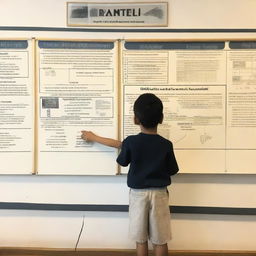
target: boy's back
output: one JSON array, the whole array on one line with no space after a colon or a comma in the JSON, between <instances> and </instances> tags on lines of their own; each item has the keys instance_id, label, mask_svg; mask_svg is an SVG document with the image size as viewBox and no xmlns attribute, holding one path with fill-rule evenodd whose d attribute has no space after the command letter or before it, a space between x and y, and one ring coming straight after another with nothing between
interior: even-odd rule
<instances>
[{"instance_id":1,"label":"boy's back","mask_svg":"<svg viewBox=\"0 0 256 256\"><path fill-rule=\"evenodd\" d=\"M170 176L178 172L178 167L173 151L173 147L171 142L157 134L153 134L139 133L139 134L130 136L125 139L122 144L122 149L117 161L120 165L125 166L130 165L128 176L127 183L130 188L142 188L161 187L165 187L171 184L171 180Z\"/></svg>"}]
</instances>

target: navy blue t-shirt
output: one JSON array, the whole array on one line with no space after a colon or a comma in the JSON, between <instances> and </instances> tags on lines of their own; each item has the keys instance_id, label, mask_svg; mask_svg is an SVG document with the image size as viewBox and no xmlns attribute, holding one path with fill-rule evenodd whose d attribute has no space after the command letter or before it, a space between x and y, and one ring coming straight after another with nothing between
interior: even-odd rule
<instances>
[{"instance_id":1,"label":"navy blue t-shirt","mask_svg":"<svg viewBox=\"0 0 256 256\"><path fill-rule=\"evenodd\" d=\"M171 176L177 173L179 169L177 164L173 150L173 146L171 142L157 134L150 134L140 133L136 135L129 136L122 142L122 146L121 151L116 161L122 166L127 166L130 164L127 180L128 187L140 189L140 188L163 187L167 186L171 184Z\"/></svg>"}]
</instances>

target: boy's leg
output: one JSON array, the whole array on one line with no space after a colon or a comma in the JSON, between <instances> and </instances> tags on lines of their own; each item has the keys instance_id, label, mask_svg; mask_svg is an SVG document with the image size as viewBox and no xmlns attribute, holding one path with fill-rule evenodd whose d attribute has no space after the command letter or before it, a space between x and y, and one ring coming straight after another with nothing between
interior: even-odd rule
<instances>
[{"instance_id":1,"label":"boy's leg","mask_svg":"<svg viewBox=\"0 0 256 256\"><path fill-rule=\"evenodd\" d=\"M137 241L136 246L137 256L148 256L148 244L147 242L143 243L138 243Z\"/></svg>"},{"instance_id":2,"label":"boy's leg","mask_svg":"<svg viewBox=\"0 0 256 256\"><path fill-rule=\"evenodd\" d=\"M171 238L170 216L169 203L169 199L168 192L164 189L160 189L162 190L152 190L152 194L151 205L149 216L149 238L153 245L162 245L167 244L167 243Z\"/></svg>"},{"instance_id":3,"label":"boy's leg","mask_svg":"<svg viewBox=\"0 0 256 256\"><path fill-rule=\"evenodd\" d=\"M130 190L129 205L129 237L133 240L137 242L142 244L148 241L148 215L149 209L148 211L149 206L148 199L148 192L144 190Z\"/></svg>"},{"instance_id":4,"label":"boy's leg","mask_svg":"<svg viewBox=\"0 0 256 256\"><path fill-rule=\"evenodd\" d=\"M166 244L162 244L164 245L153 245L154 251L155 256L168 256L168 245Z\"/></svg>"}]
</instances>

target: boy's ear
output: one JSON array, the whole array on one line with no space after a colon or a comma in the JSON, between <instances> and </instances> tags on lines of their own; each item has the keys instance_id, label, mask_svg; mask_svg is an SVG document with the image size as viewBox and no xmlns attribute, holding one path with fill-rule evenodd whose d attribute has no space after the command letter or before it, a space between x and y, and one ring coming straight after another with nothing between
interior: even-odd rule
<instances>
[{"instance_id":1,"label":"boy's ear","mask_svg":"<svg viewBox=\"0 0 256 256\"><path fill-rule=\"evenodd\" d=\"M162 116L159 122L159 124L162 124L164 117L163 113Z\"/></svg>"},{"instance_id":2,"label":"boy's ear","mask_svg":"<svg viewBox=\"0 0 256 256\"><path fill-rule=\"evenodd\" d=\"M135 115L134 118L134 123L135 125L139 125L140 123L137 117Z\"/></svg>"}]
</instances>

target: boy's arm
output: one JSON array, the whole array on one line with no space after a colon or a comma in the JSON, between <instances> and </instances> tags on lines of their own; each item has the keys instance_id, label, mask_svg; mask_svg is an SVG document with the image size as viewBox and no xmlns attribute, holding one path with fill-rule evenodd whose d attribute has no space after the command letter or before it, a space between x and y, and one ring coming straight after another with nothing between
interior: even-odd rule
<instances>
[{"instance_id":1,"label":"boy's arm","mask_svg":"<svg viewBox=\"0 0 256 256\"><path fill-rule=\"evenodd\" d=\"M86 141L92 142L96 142L107 146L117 148L121 148L122 142L118 140L113 139L99 136L90 131L81 131L82 133L81 138Z\"/></svg>"}]
</instances>

